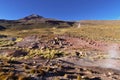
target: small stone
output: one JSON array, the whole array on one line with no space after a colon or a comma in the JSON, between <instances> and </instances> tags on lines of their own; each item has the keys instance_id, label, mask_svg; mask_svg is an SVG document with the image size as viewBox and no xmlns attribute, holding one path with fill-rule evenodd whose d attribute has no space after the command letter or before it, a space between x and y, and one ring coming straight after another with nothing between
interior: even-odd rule
<instances>
[{"instance_id":1,"label":"small stone","mask_svg":"<svg viewBox=\"0 0 120 80\"><path fill-rule=\"evenodd\" d=\"M81 78L85 78L85 76L81 76Z\"/></svg>"},{"instance_id":2,"label":"small stone","mask_svg":"<svg viewBox=\"0 0 120 80\"><path fill-rule=\"evenodd\" d=\"M36 61L33 61L34 64L36 64Z\"/></svg>"},{"instance_id":3,"label":"small stone","mask_svg":"<svg viewBox=\"0 0 120 80\"><path fill-rule=\"evenodd\" d=\"M87 70L86 72L85 70L85 73L91 75L92 73L92 72Z\"/></svg>"},{"instance_id":4,"label":"small stone","mask_svg":"<svg viewBox=\"0 0 120 80\"><path fill-rule=\"evenodd\" d=\"M110 76L114 74L113 72L108 72L108 76Z\"/></svg>"}]
</instances>

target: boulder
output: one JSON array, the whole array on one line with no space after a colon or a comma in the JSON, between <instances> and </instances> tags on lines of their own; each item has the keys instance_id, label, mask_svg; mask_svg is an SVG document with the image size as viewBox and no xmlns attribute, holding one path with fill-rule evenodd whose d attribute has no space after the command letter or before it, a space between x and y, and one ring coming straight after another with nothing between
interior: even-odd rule
<instances>
[{"instance_id":1,"label":"boulder","mask_svg":"<svg viewBox=\"0 0 120 80\"><path fill-rule=\"evenodd\" d=\"M28 53L24 51L20 50L1 50L0 53L0 55L6 56L10 57L8 56L17 57L26 56Z\"/></svg>"}]
</instances>

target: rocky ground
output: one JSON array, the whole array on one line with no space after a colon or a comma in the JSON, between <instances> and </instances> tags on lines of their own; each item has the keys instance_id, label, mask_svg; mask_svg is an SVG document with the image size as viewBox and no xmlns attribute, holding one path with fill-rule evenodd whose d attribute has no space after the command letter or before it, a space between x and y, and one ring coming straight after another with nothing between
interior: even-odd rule
<instances>
[{"instance_id":1,"label":"rocky ground","mask_svg":"<svg viewBox=\"0 0 120 80\"><path fill-rule=\"evenodd\" d=\"M15 60L5 60L1 59L0 62L0 79L3 80L4 77L6 80L12 79L13 80L120 80L120 64L119 66L120 59L118 52L119 54L119 44L105 42L101 41L97 41L88 39L82 37L76 38L78 37L72 37L64 35L65 36L61 35L53 36L51 38L47 38L47 36L45 35L40 36L42 37L38 37L37 35L34 35L26 37L20 41L15 43L13 46L14 47L20 48L39 49L45 50L46 49L53 49L62 51L68 54L65 56L58 57L53 59L46 59L39 56L36 56L31 59ZM5 50L0 50L0 54L3 55L11 56L15 57L24 56L28 55L29 53L24 52L20 50L9 50L3 49ZM111 55L108 53L114 53L116 56ZM7 77L4 75L8 75Z\"/></svg>"},{"instance_id":2,"label":"rocky ground","mask_svg":"<svg viewBox=\"0 0 120 80\"><path fill-rule=\"evenodd\" d=\"M43 35L45 36L42 36L42 39L38 37L36 36L38 35L33 35L31 36L25 37L24 39L16 44L17 47L26 48L26 47L29 48L48 48L63 49L70 49L68 50L73 49L83 49L83 48L95 50L105 50L109 45L110 44L100 41L91 40L80 37L80 38L65 36L61 36L57 35L59 36L54 36L50 39L46 39L47 36Z\"/></svg>"},{"instance_id":3,"label":"rocky ground","mask_svg":"<svg viewBox=\"0 0 120 80\"><path fill-rule=\"evenodd\" d=\"M3 72L5 72L4 74L2 72L0 79L4 78L4 76L3 75L10 75L6 78L13 78L15 80L20 79L19 80L51 80L120 80L120 71L118 69L114 68L109 68L102 66L105 64L102 61L103 60L99 61L100 65L97 65L98 61L97 63L92 61L88 60L81 59L76 56L68 56L70 57L66 57L52 60L46 64L47 60L46 60L39 58L30 60L14 61L7 61L6 63L2 61L1 62L2 66L1 64L0 70ZM101 62L103 63L101 65L100 61ZM15 78L13 77L16 77L16 79Z\"/></svg>"}]
</instances>

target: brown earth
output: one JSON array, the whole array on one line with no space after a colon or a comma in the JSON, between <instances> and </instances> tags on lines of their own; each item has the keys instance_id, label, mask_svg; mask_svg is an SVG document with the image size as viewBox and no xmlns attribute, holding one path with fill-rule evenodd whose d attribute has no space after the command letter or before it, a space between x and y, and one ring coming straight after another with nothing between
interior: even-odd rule
<instances>
[{"instance_id":1,"label":"brown earth","mask_svg":"<svg viewBox=\"0 0 120 80\"><path fill-rule=\"evenodd\" d=\"M24 75L29 77L33 80L55 80L59 78L61 80L79 80L78 77L81 77L82 79L83 80L120 80L120 65L119 67L120 60L119 56L115 57L109 57L108 53L107 53L110 46L116 44L114 43L110 43L101 41L97 41L83 38L82 37L78 38L76 37L62 36L58 35L53 37L49 39L47 39L44 37L39 37L35 35L26 37L21 41L16 43L15 47L26 48L35 49L33 48L40 49L47 49L45 48L56 49L61 50L69 54L68 55L68 56L58 58L51 60L44 59L40 57L35 57L32 59L24 60L13 62L6 62L10 65L13 65L16 74L24 74ZM3 69L12 69L8 66L6 67L6 65L2 59L0 64L2 64L4 65L0 68ZM18 52L14 51L13 53L19 56ZM118 51L119 49L119 43L118 45ZM26 68L26 66L28 66L27 69ZM25 56L27 54L26 52ZM33 70L33 72L30 71ZM23 69L24 67L25 69Z\"/></svg>"},{"instance_id":2,"label":"brown earth","mask_svg":"<svg viewBox=\"0 0 120 80\"><path fill-rule=\"evenodd\" d=\"M84 50L100 51L106 52L108 50L109 46L113 45L116 43L112 43L101 41L97 41L88 39L81 37L78 38L76 37L63 36L57 35L57 36L55 35L50 38L51 39L47 38L47 36L38 37L37 35L33 35L31 36L26 37L21 41L16 43L15 47L24 48L29 48L33 49L31 48L44 49L48 48L53 49L59 49L61 50L71 52L69 51L82 50L86 49ZM116 44L118 45L119 48L120 46L120 44Z\"/></svg>"}]
</instances>

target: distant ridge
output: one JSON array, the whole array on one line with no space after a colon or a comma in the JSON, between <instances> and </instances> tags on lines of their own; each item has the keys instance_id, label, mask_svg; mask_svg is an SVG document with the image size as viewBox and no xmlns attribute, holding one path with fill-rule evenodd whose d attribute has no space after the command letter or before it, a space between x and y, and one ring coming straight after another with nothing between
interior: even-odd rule
<instances>
[{"instance_id":1,"label":"distant ridge","mask_svg":"<svg viewBox=\"0 0 120 80\"><path fill-rule=\"evenodd\" d=\"M16 20L5 20L1 19L0 21L0 25L5 27L6 29L10 28L9 29L13 28L11 29L27 29L38 28L45 27L43 28L47 27L45 28L50 27L55 27L64 28L68 27L66 28L70 27L74 27L72 26L76 23L71 21L66 21L58 20L50 18L46 18L42 16L36 14L32 14L30 15L29 15L23 18Z\"/></svg>"},{"instance_id":2,"label":"distant ridge","mask_svg":"<svg viewBox=\"0 0 120 80\"><path fill-rule=\"evenodd\" d=\"M88 20L72 21L66 21L49 18L46 18L42 16L36 14L32 14L30 15L29 15L23 18L16 20L10 20L0 19L0 30L13 29L21 30L26 29L31 29L42 28L46 28L50 27L51 29L51 27L62 28L77 27L78 27L78 24L80 24L80 26L87 26L85 25L94 26L102 25L105 26L112 26L110 25L120 26L120 20Z\"/></svg>"},{"instance_id":3,"label":"distant ridge","mask_svg":"<svg viewBox=\"0 0 120 80\"><path fill-rule=\"evenodd\" d=\"M82 20L80 21L81 25L109 25L107 26L112 25L119 25L120 27L120 20Z\"/></svg>"}]
</instances>

